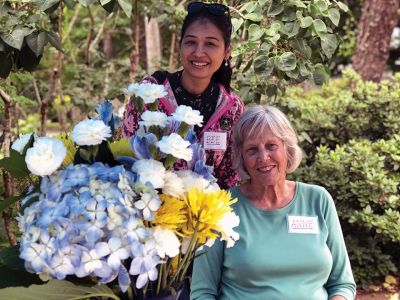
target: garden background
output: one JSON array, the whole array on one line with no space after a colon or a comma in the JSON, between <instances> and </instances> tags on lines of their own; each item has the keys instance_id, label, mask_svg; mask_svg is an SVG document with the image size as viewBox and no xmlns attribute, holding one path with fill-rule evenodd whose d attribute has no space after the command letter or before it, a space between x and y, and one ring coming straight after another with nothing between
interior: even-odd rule
<instances>
[{"instance_id":1,"label":"garden background","mask_svg":"<svg viewBox=\"0 0 400 300\"><path fill-rule=\"evenodd\" d=\"M288 115L298 131L305 157L299 170L293 175L294 179L323 185L333 195L341 221L354 273L359 286L367 292L385 291L387 296L398 297L400 260L400 74L396 74L400 66L399 1L395 0L308 0L267 0L249 1L231 0L219 2L230 6L234 30L232 62L234 67L233 90L247 103L266 103L278 106ZM43 0L6 1L0 0L0 129L1 157L9 156L11 143L19 134L35 131L41 134L69 133L73 124L94 112L94 105L105 98L112 101L116 114L122 116L125 100L121 89L158 69L175 70L179 68L179 34L188 1L124 0ZM27 183L18 181L17 165L13 176L3 170L0 182L0 209L2 216L0 227L0 247L17 244L18 234L15 218L19 209L18 199L26 192ZM0 289L8 276L0 259Z\"/></svg>"}]
</instances>

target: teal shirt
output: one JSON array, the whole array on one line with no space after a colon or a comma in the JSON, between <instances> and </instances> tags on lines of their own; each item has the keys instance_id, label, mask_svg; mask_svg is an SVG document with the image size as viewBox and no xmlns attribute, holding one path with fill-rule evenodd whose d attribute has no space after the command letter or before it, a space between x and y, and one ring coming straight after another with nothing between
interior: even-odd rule
<instances>
[{"instance_id":1,"label":"teal shirt","mask_svg":"<svg viewBox=\"0 0 400 300\"><path fill-rule=\"evenodd\" d=\"M204 254L197 257L194 263L191 291L191 299L250 300L326 300L335 295L342 295L348 300L354 300L356 288L338 217L332 197L323 187L297 182L295 195L290 203L281 209L273 210L262 210L257 208L240 193L240 189L236 187L231 189L232 196L238 198L238 202L233 205L235 213L240 217L240 225L234 229L240 234L240 238L232 248L226 248L224 242L218 241L210 248L204 247ZM301 220L310 220L302 217L316 217L312 226L313 230L307 229L301 233L289 233L289 226L288 219L294 222L291 216L300 221L299 227L309 226Z\"/></svg>"}]
</instances>

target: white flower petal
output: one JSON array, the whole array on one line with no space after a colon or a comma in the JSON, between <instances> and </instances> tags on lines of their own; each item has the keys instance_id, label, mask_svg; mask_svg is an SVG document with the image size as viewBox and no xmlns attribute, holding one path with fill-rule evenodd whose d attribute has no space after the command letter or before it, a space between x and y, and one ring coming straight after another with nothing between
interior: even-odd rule
<instances>
[{"instance_id":1,"label":"white flower petal","mask_svg":"<svg viewBox=\"0 0 400 300\"><path fill-rule=\"evenodd\" d=\"M136 288L140 289L145 286L148 281L148 276L145 272L145 274L142 274L138 276L136 283Z\"/></svg>"},{"instance_id":2,"label":"white flower petal","mask_svg":"<svg viewBox=\"0 0 400 300\"><path fill-rule=\"evenodd\" d=\"M72 134L72 139L76 144L81 146L86 145L97 145L111 137L111 130L109 126L105 125L103 121L91 119L87 119L78 123L74 128Z\"/></svg>"},{"instance_id":3,"label":"white flower petal","mask_svg":"<svg viewBox=\"0 0 400 300\"><path fill-rule=\"evenodd\" d=\"M25 161L29 170L35 175L44 176L49 175L56 171L63 161L66 155L66 149L63 143L59 140L54 138L48 137L38 137L34 143L33 147L28 149L25 157Z\"/></svg>"}]
</instances>

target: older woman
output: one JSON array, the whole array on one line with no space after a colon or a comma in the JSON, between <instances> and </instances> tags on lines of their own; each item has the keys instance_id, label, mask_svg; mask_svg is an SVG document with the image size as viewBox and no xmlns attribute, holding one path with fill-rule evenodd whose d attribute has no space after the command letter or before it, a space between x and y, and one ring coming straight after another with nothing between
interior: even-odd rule
<instances>
[{"instance_id":1,"label":"older woman","mask_svg":"<svg viewBox=\"0 0 400 300\"><path fill-rule=\"evenodd\" d=\"M332 197L323 187L287 180L285 176L297 168L301 160L301 152L295 132L285 115L276 108L269 106L255 106L247 110L239 119L234 131L233 146L236 157L236 167L244 183L231 189L232 196L239 198L234 207L235 213L240 216L240 224L237 230L241 236L233 248L226 248L222 242L217 242L195 260L191 290L191 299L269 300L351 300L355 298L355 285L338 217Z\"/></svg>"}]
</instances>

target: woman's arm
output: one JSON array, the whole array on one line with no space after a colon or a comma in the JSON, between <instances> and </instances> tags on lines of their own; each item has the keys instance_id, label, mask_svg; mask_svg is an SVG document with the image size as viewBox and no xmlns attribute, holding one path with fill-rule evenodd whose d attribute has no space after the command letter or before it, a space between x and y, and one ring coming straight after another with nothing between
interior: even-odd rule
<instances>
[{"instance_id":1,"label":"woman's arm","mask_svg":"<svg viewBox=\"0 0 400 300\"><path fill-rule=\"evenodd\" d=\"M192 277L190 300L200 299L198 300L215 300L218 296L223 265L223 259L224 243L217 239L212 247L204 246L204 249L196 253L196 258L194 262Z\"/></svg>"},{"instance_id":2,"label":"woman's arm","mask_svg":"<svg viewBox=\"0 0 400 300\"><path fill-rule=\"evenodd\" d=\"M356 293L356 285L353 276L347 251L335 205L332 198L329 193L325 190L328 205L327 205L325 213L325 219L328 230L327 246L329 247L333 260L333 264L331 272L327 282L326 287L330 300L334 299L335 300L354 300Z\"/></svg>"}]
</instances>

